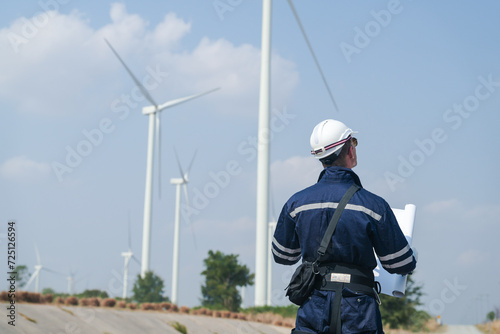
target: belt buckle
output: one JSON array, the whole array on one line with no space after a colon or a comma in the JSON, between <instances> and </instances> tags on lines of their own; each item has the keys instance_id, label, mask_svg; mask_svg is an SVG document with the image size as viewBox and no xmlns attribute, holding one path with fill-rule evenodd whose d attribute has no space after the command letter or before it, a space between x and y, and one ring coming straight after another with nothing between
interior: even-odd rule
<instances>
[{"instance_id":1,"label":"belt buckle","mask_svg":"<svg viewBox=\"0 0 500 334\"><path fill-rule=\"evenodd\" d=\"M351 282L351 275L349 274L335 273L331 273L330 277L330 281L332 282L349 283Z\"/></svg>"}]
</instances>

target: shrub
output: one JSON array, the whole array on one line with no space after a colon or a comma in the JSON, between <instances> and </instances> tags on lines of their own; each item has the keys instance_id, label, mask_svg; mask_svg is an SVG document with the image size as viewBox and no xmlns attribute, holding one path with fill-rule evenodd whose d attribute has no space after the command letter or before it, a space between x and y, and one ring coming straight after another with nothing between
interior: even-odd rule
<instances>
[{"instance_id":1,"label":"shrub","mask_svg":"<svg viewBox=\"0 0 500 334\"><path fill-rule=\"evenodd\" d=\"M170 310L170 311L174 312L178 312L179 310L178 306L174 304L173 303L171 307Z\"/></svg>"},{"instance_id":2,"label":"shrub","mask_svg":"<svg viewBox=\"0 0 500 334\"><path fill-rule=\"evenodd\" d=\"M74 306L78 305L78 299L75 297L73 296L71 296L66 298L64 303L66 304L64 305L72 305Z\"/></svg>"},{"instance_id":3,"label":"shrub","mask_svg":"<svg viewBox=\"0 0 500 334\"><path fill-rule=\"evenodd\" d=\"M42 297L42 296L40 293L28 292L25 295L25 301L29 303L41 303Z\"/></svg>"},{"instance_id":4,"label":"shrub","mask_svg":"<svg viewBox=\"0 0 500 334\"><path fill-rule=\"evenodd\" d=\"M159 305L161 305L161 309L167 311L171 308L172 304L171 304L167 302L163 302Z\"/></svg>"},{"instance_id":5,"label":"shrub","mask_svg":"<svg viewBox=\"0 0 500 334\"><path fill-rule=\"evenodd\" d=\"M137 303L128 303L127 306L129 309L133 310L137 309Z\"/></svg>"},{"instance_id":6,"label":"shrub","mask_svg":"<svg viewBox=\"0 0 500 334\"><path fill-rule=\"evenodd\" d=\"M95 307L99 307L100 305L100 300L98 298L94 297L90 297L89 299L88 297L88 304L89 302L88 306Z\"/></svg>"},{"instance_id":7,"label":"shrub","mask_svg":"<svg viewBox=\"0 0 500 334\"><path fill-rule=\"evenodd\" d=\"M27 291L20 291L15 294L15 298L16 302L25 302L27 298Z\"/></svg>"},{"instance_id":8,"label":"shrub","mask_svg":"<svg viewBox=\"0 0 500 334\"><path fill-rule=\"evenodd\" d=\"M127 301L121 300L117 302L117 307L122 308L126 308L127 303L125 302Z\"/></svg>"},{"instance_id":9,"label":"shrub","mask_svg":"<svg viewBox=\"0 0 500 334\"><path fill-rule=\"evenodd\" d=\"M54 298L53 294L47 294L42 296L42 302L45 303L52 303Z\"/></svg>"},{"instance_id":10,"label":"shrub","mask_svg":"<svg viewBox=\"0 0 500 334\"><path fill-rule=\"evenodd\" d=\"M114 307L116 303L116 300L113 298L107 298L103 300L101 304L104 307Z\"/></svg>"},{"instance_id":11,"label":"shrub","mask_svg":"<svg viewBox=\"0 0 500 334\"><path fill-rule=\"evenodd\" d=\"M59 304L64 304L64 298L63 298L59 296L59 297L56 298L56 303Z\"/></svg>"},{"instance_id":12,"label":"shrub","mask_svg":"<svg viewBox=\"0 0 500 334\"><path fill-rule=\"evenodd\" d=\"M1 291L0 294L0 301L8 302L9 300L7 291Z\"/></svg>"},{"instance_id":13,"label":"shrub","mask_svg":"<svg viewBox=\"0 0 500 334\"><path fill-rule=\"evenodd\" d=\"M216 310L214 311L213 312L213 317L220 318L221 316L221 311L217 310Z\"/></svg>"},{"instance_id":14,"label":"shrub","mask_svg":"<svg viewBox=\"0 0 500 334\"><path fill-rule=\"evenodd\" d=\"M221 317L224 318L229 318L231 313L232 312L226 311L221 311Z\"/></svg>"},{"instance_id":15,"label":"shrub","mask_svg":"<svg viewBox=\"0 0 500 334\"><path fill-rule=\"evenodd\" d=\"M154 310L155 308L154 304L150 303L142 303L141 306L141 310Z\"/></svg>"},{"instance_id":16,"label":"shrub","mask_svg":"<svg viewBox=\"0 0 500 334\"><path fill-rule=\"evenodd\" d=\"M188 314L190 310L190 308L186 306L181 306L179 310L180 313Z\"/></svg>"}]
</instances>

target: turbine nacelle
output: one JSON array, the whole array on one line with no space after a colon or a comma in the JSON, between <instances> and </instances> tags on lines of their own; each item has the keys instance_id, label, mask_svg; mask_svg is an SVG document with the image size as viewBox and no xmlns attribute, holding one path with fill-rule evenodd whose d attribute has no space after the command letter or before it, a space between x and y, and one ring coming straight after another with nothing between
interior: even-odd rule
<instances>
[{"instance_id":1,"label":"turbine nacelle","mask_svg":"<svg viewBox=\"0 0 500 334\"><path fill-rule=\"evenodd\" d=\"M155 113L157 111L157 107L155 106L147 106L142 108L142 114L147 115Z\"/></svg>"}]
</instances>

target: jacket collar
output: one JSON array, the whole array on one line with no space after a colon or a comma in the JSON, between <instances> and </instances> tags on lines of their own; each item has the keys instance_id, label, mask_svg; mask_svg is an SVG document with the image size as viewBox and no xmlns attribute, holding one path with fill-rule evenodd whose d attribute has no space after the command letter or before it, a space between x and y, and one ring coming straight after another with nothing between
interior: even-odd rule
<instances>
[{"instance_id":1,"label":"jacket collar","mask_svg":"<svg viewBox=\"0 0 500 334\"><path fill-rule=\"evenodd\" d=\"M322 181L329 182L347 181L347 182L351 181L358 185L358 186L362 187L361 181L356 173L352 169L341 167L334 166L330 166L323 169L318 178L318 182Z\"/></svg>"}]
</instances>

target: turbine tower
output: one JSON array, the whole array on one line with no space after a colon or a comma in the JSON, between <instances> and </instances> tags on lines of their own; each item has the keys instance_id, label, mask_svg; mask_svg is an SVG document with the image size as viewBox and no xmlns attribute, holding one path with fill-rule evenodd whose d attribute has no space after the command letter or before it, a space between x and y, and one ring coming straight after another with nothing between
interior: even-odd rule
<instances>
[{"instance_id":1,"label":"turbine tower","mask_svg":"<svg viewBox=\"0 0 500 334\"><path fill-rule=\"evenodd\" d=\"M270 94L271 32L272 0L263 0L261 54L261 72L259 105L258 146L257 179L256 240L255 292L255 306L264 306L268 299L266 285L268 257L266 253L268 245L268 237L267 233L268 225L269 197L269 179L270 161L269 154L271 129L270 128ZM331 100L336 110L338 109L328 84L301 22L291 0L287 0L297 22L329 94Z\"/></svg>"},{"instance_id":2,"label":"turbine tower","mask_svg":"<svg viewBox=\"0 0 500 334\"><path fill-rule=\"evenodd\" d=\"M172 282L171 300L173 304L178 304L178 287L179 265L179 247L180 213L181 189L183 185L186 203L189 207L189 200L187 188L188 179L188 175L194 160L194 155L193 157L185 173L184 173L176 152L176 157L178 165L181 178L171 178L170 183L176 186L176 195L175 218L174 232L173 255Z\"/></svg>"},{"instance_id":3,"label":"turbine tower","mask_svg":"<svg viewBox=\"0 0 500 334\"><path fill-rule=\"evenodd\" d=\"M272 0L263 0L262 34L261 57L261 69L258 128L258 151L257 174L257 199L256 222L256 255L255 278L255 306L264 306L266 302L266 288L267 254L268 244L267 239L268 217L269 185L269 149L270 127L270 72L271 26L271 18Z\"/></svg>"},{"instance_id":4,"label":"turbine tower","mask_svg":"<svg viewBox=\"0 0 500 334\"><path fill-rule=\"evenodd\" d=\"M150 261L151 220L152 212L152 188L155 136L155 125L156 127L157 135L160 136L160 113L165 109L207 94L219 89L219 88L214 89L198 94L188 96L169 101L159 105L157 104L143 85L133 74L109 42L105 39L107 44L126 70L143 95L153 105L143 107L142 113L149 116L149 126L147 154L146 180L145 191L143 229L142 261L141 272L141 276L145 278L145 273L149 271ZM160 155L158 159L160 162ZM160 144L159 140L158 145Z\"/></svg>"}]
</instances>

